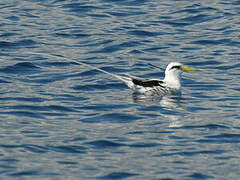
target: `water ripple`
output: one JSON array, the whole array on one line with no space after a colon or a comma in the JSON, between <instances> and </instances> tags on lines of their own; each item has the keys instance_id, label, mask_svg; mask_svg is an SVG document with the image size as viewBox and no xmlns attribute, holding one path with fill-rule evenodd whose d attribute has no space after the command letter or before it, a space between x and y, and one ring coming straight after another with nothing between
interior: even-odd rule
<instances>
[{"instance_id":1,"label":"water ripple","mask_svg":"<svg viewBox=\"0 0 240 180\"><path fill-rule=\"evenodd\" d=\"M216 150L210 150L212 151L206 150L202 150L204 151L182 151L174 153L165 153L164 155L164 153L158 156L177 156L175 155L184 156L197 156L203 154L213 154L211 155L218 154L222 154L226 151Z\"/></svg>"},{"instance_id":2,"label":"water ripple","mask_svg":"<svg viewBox=\"0 0 240 180\"><path fill-rule=\"evenodd\" d=\"M89 118L85 118L81 120L81 122L90 123L104 122L119 123L131 123L129 122L134 121L142 118L142 117L134 115L132 115L128 113L110 113L106 114L94 117Z\"/></svg>"},{"instance_id":3,"label":"water ripple","mask_svg":"<svg viewBox=\"0 0 240 180\"><path fill-rule=\"evenodd\" d=\"M69 10L67 11L73 12L82 13L90 11L93 11L100 8L98 6L86 5L84 4L86 3L70 3L68 4L62 5L62 8L67 9Z\"/></svg>"},{"instance_id":4,"label":"water ripple","mask_svg":"<svg viewBox=\"0 0 240 180\"><path fill-rule=\"evenodd\" d=\"M213 178L213 176L209 176L201 173L194 173L188 176L189 177L195 179L209 179Z\"/></svg>"},{"instance_id":5,"label":"water ripple","mask_svg":"<svg viewBox=\"0 0 240 180\"><path fill-rule=\"evenodd\" d=\"M32 1L12 1L0 2L1 23L0 38L0 120L1 124L0 131L1 142L0 147L0 179L80 179L141 179L239 179L238 163L240 127L239 104L239 72L240 68L239 57L239 1L197 1L109 0L86 1L75 0ZM170 61L178 61L197 70L193 72L184 72L182 80L182 97L149 97L133 94L125 84L101 72L80 65L75 61L84 62L115 74L128 74L148 78L163 78L165 68Z\"/></svg>"},{"instance_id":6,"label":"water ripple","mask_svg":"<svg viewBox=\"0 0 240 180\"><path fill-rule=\"evenodd\" d=\"M35 73L39 72L40 69L42 69L32 63L28 62L20 62L22 63L18 63L14 65L5 67L0 69L0 72L9 73L15 73L13 74L22 73L32 73L36 72Z\"/></svg>"},{"instance_id":7,"label":"water ripple","mask_svg":"<svg viewBox=\"0 0 240 180\"><path fill-rule=\"evenodd\" d=\"M13 49L24 48L33 48L37 46L35 45L39 43L35 41L30 39L25 39L23 40L16 41L14 42L4 41L0 41L0 48L3 49L10 49L15 48Z\"/></svg>"},{"instance_id":8,"label":"water ripple","mask_svg":"<svg viewBox=\"0 0 240 180\"><path fill-rule=\"evenodd\" d=\"M89 144L95 146L95 148L112 148L116 147L125 146L125 144L113 142L114 141L104 140L98 140L96 141L89 142L86 144Z\"/></svg>"},{"instance_id":9,"label":"water ripple","mask_svg":"<svg viewBox=\"0 0 240 180\"><path fill-rule=\"evenodd\" d=\"M33 176L40 175L40 172L38 171L20 171L20 172L9 174L9 175L14 177L25 176Z\"/></svg>"},{"instance_id":10,"label":"water ripple","mask_svg":"<svg viewBox=\"0 0 240 180\"><path fill-rule=\"evenodd\" d=\"M104 176L99 177L99 179L107 179L105 180L110 179L120 179L129 178L130 177L140 175L138 174L123 172L113 172Z\"/></svg>"},{"instance_id":11,"label":"water ripple","mask_svg":"<svg viewBox=\"0 0 240 180\"><path fill-rule=\"evenodd\" d=\"M65 146L48 146L49 150L63 153L79 153L81 154L86 153L86 148L82 146L73 145L71 146L72 145L69 145Z\"/></svg>"}]
</instances>

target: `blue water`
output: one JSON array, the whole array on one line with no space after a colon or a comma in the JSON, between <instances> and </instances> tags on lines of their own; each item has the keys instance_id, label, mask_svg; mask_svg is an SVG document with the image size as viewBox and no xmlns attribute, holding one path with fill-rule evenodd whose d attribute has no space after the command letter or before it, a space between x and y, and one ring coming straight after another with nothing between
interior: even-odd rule
<instances>
[{"instance_id":1,"label":"blue water","mask_svg":"<svg viewBox=\"0 0 240 180\"><path fill-rule=\"evenodd\" d=\"M239 26L240 8L240 1L235 0L227 1L190 1L186 0L178 1L168 0L164 1L146 0L48 0L26 0L22 1L2 0L0 4L0 119L0 179L143 179L224 179L238 180L240 175L240 86L240 30ZM122 83L107 74L78 65L73 61L81 61L116 74L127 73L147 78L162 78L165 67L170 61L179 61L198 70L183 74L183 82L182 97L175 98L147 97L135 95Z\"/></svg>"}]
</instances>

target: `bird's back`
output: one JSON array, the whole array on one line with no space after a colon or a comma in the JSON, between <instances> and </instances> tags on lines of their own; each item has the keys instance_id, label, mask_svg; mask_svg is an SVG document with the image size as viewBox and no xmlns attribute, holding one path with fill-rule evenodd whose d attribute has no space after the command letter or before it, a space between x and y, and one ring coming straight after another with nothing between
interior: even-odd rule
<instances>
[{"instance_id":1,"label":"bird's back","mask_svg":"<svg viewBox=\"0 0 240 180\"><path fill-rule=\"evenodd\" d=\"M164 81L156 79L143 79L135 77L129 76L127 82L125 82L129 88L131 88L135 93L139 93L149 95L161 95L172 94L172 93L176 94L178 91L179 90L168 87L166 83Z\"/></svg>"}]
</instances>

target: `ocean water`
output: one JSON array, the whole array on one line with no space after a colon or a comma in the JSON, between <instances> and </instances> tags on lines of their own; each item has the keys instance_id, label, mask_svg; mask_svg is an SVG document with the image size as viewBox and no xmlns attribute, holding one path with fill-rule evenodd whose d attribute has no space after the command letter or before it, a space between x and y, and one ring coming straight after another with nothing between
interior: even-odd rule
<instances>
[{"instance_id":1,"label":"ocean water","mask_svg":"<svg viewBox=\"0 0 240 180\"><path fill-rule=\"evenodd\" d=\"M1 0L0 5L0 136L0 179L126 179L130 180L149 179L175 180L184 179L224 179L238 180L240 175L240 43L240 1L236 0L225 1L193 0L172 1L140 0L25 0ZM163 78L164 69L169 62L178 61L195 69L197 71L184 73L182 81L182 96L177 98L161 97L150 97L135 95L121 82L106 74L75 63L84 62L115 74L129 73L136 76L148 78Z\"/></svg>"}]
</instances>

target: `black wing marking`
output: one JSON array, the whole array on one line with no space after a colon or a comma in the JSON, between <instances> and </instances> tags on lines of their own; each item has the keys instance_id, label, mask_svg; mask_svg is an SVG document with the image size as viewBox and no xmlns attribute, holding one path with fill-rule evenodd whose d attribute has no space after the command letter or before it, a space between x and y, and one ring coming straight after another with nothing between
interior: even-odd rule
<instances>
[{"instance_id":1,"label":"black wing marking","mask_svg":"<svg viewBox=\"0 0 240 180\"><path fill-rule=\"evenodd\" d=\"M132 82L136 85L137 85L145 87L150 87L159 86L164 87L160 84L162 84L165 82L158 80L146 80L136 79L132 79Z\"/></svg>"}]
</instances>

